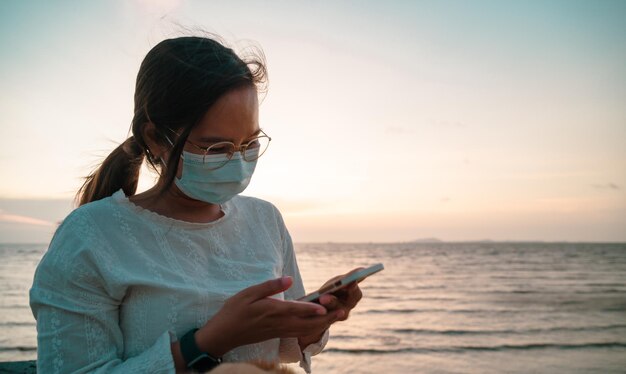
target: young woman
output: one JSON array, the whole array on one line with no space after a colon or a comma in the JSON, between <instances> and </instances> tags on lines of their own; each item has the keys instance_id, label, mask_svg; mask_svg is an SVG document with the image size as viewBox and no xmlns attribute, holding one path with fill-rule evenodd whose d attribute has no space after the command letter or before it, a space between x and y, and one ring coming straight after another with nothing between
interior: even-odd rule
<instances>
[{"instance_id":1,"label":"young woman","mask_svg":"<svg viewBox=\"0 0 626 374\"><path fill-rule=\"evenodd\" d=\"M294 301L305 294L290 236L279 211L269 201L237 195L247 187L259 158L272 140L259 126L257 88L266 81L266 70L262 54L246 61L212 38L184 37L162 41L149 52L142 63L137 77L132 136L114 150L87 180L77 195L81 205L62 222L36 271L30 294L30 305L38 326L38 371L44 373L88 372L163 373L210 370L221 362L259 360L278 362L297 362L310 373L310 357L320 352L327 342L329 325L345 319L362 296L357 283L337 294L324 296L318 304ZM139 171L144 159L161 174L155 187L135 195Z\"/></svg>"}]
</instances>

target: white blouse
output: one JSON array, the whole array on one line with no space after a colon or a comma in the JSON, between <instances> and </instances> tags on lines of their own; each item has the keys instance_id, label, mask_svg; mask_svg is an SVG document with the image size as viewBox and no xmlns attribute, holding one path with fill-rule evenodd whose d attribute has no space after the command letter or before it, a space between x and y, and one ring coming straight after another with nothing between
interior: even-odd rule
<instances>
[{"instance_id":1,"label":"white blouse","mask_svg":"<svg viewBox=\"0 0 626 374\"><path fill-rule=\"evenodd\" d=\"M247 287L287 275L292 276L294 281L289 290L271 297L292 300L305 294L290 236L280 213L274 205L261 199L239 195L222 205L224 216L210 223L192 223L163 216L135 205L119 190L113 196L81 206L70 214L57 230L35 273L30 295L30 306L37 323L38 356L36 369L42 373L96 372L101 373L175 373L170 344L192 328L203 326L222 306L226 299ZM277 338L236 348L223 355L224 362L259 360L279 362L300 362L300 366L310 374L311 356L321 352L329 338L327 329L321 340L301 352L296 338Z\"/></svg>"}]
</instances>

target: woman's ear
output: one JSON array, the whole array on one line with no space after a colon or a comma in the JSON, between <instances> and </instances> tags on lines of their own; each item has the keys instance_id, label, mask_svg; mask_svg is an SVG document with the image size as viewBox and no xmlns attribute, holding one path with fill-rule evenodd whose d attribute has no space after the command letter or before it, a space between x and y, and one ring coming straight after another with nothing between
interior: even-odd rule
<instances>
[{"instance_id":1,"label":"woman's ear","mask_svg":"<svg viewBox=\"0 0 626 374\"><path fill-rule=\"evenodd\" d=\"M152 122L146 122L143 127L142 132L143 137L148 148L151 154L156 160L162 159L168 159L166 157L170 147L168 144L163 144L163 140L159 136L155 126Z\"/></svg>"}]
</instances>

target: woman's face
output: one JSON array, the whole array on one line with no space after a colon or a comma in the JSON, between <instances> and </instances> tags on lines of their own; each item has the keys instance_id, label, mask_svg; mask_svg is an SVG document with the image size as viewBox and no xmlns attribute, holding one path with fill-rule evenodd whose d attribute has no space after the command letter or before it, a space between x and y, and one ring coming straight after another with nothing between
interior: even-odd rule
<instances>
[{"instance_id":1,"label":"woman's face","mask_svg":"<svg viewBox=\"0 0 626 374\"><path fill-rule=\"evenodd\" d=\"M231 91L221 96L206 113L200 122L191 132L184 147L185 151L198 154L203 153L196 145L204 148L216 143L228 140L238 146L257 136L260 131L258 120L258 101L256 89L252 87L243 87ZM181 178L183 164L181 159L178 164L177 177Z\"/></svg>"}]
</instances>

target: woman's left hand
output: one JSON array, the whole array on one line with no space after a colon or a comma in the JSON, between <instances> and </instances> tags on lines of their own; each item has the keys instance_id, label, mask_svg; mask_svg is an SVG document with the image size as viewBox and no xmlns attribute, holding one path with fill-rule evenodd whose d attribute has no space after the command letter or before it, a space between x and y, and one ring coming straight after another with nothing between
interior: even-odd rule
<instances>
[{"instance_id":1,"label":"woman's left hand","mask_svg":"<svg viewBox=\"0 0 626 374\"><path fill-rule=\"evenodd\" d=\"M331 294L324 294L319 299L319 304L325 307L328 313L331 313L337 310L341 310L341 311L336 320L329 323L331 324L337 321L345 321L348 317L351 310L355 307L362 297L362 293L357 282L354 282L342 289ZM325 330L312 335L299 337L298 340L301 350L304 350L308 345L320 340L324 333ZM327 281L321 288L334 283L338 280L350 274L363 269L363 267L359 267L345 274L334 277Z\"/></svg>"},{"instance_id":2,"label":"woman's left hand","mask_svg":"<svg viewBox=\"0 0 626 374\"><path fill-rule=\"evenodd\" d=\"M347 319L351 310L355 307L362 297L362 293L357 282L353 282L344 288L331 294L324 294L319 299L319 303L326 308L329 313L336 310L343 310L343 315L336 320L343 321ZM334 277L327 281L321 288L333 283L342 278L353 273L363 269L363 267L359 267L345 274Z\"/></svg>"}]
</instances>

